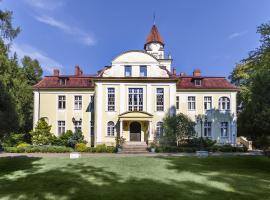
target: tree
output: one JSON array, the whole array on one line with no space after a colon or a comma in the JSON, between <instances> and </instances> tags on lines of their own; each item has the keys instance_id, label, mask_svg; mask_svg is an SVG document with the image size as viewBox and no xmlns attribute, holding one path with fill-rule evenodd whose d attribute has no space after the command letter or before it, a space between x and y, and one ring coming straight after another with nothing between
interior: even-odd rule
<instances>
[{"instance_id":1,"label":"tree","mask_svg":"<svg viewBox=\"0 0 270 200\"><path fill-rule=\"evenodd\" d=\"M195 135L195 128L194 128L196 123L191 120L188 116L182 113L180 113L176 115L167 115L164 120L163 126L164 130L164 136L162 136L161 140L161 144L166 145L179 146L181 142L185 139L186 139Z\"/></svg>"},{"instance_id":2,"label":"tree","mask_svg":"<svg viewBox=\"0 0 270 200\"><path fill-rule=\"evenodd\" d=\"M78 143L87 143L84 139L84 137L81 131L80 130L76 130L73 135L69 138L68 142L68 146L74 148L76 147L74 146Z\"/></svg>"},{"instance_id":3,"label":"tree","mask_svg":"<svg viewBox=\"0 0 270 200\"><path fill-rule=\"evenodd\" d=\"M231 74L230 78L232 83L236 84L240 87L240 91L238 95L238 104L239 108L238 117L238 133L241 135L245 135L254 140L262 141L261 137L262 138L266 138L270 136L270 23L264 24L258 27L258 32L261 36L261 46L249 54L248 58L244 59L241 63L237 65Z\"/></svg>"},{"instance_id":4,"label":"tree","mask_svg":"<svg viewBox=\"0 0 270 200\"><path fill-rule=\"evenodd\" d=\"M28 81L29 86L30 85L33 85L40 81L41 80L43 71L38 61L39 60L34 59L34 60L29 57L30 56L26 56L22 59L23 71Z\"/></svg>"},{"instance_id":5,"label":"tree","mask_svg":"<svg viewBox=\"0 0 270 200\"><path fill-rule=\"evenodd\" d=\"M1 38L8 39L8 40L12 40L17 36L20 31L20 28L18 27L14 28L12 24L12 17L13 13L10 11L6 11L0 10L0 34Z\"/></svg>"},{"instance_id":6,"label":"tree","mask_svg":"<svg viewBox=\"0 0 270 200\"><path fill-rule=\"evenodd\" d=\"M35 145L47 145L51 144L51 143L53 139L53 134L49 131L51 131L51 126L49 126L47 122L46 122L44 118L41 118L37 123L37 124L34 130L30 132L30 133L32 137L32 143Z\"/></svg>"}]
</instances>

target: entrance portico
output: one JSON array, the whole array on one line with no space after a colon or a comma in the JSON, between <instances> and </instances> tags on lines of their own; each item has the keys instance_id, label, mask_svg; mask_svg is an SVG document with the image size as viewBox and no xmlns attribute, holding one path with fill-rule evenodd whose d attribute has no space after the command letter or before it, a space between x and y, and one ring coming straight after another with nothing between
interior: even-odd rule
<instances>
[{"instance_id":1,"label":"entrance portico","mask_svg":"<svg viewBox=\"0 0 270 200\"><path fill-rule=\"evenodd\" d=\"M120 136L123 136L126 140L127 141L141 142L145 142L148 140L152 141L154 138L152 127L152 120L153 116L149 113L141 111L129 111L123 113L119 115L120 127Z\"/></svg>"}]
</instances>

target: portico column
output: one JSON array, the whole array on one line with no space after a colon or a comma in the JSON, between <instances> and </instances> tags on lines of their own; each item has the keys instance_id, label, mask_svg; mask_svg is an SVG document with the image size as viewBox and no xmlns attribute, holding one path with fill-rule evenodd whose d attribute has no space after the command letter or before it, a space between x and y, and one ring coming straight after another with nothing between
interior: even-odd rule
<instances>
[{"instance_id":1,"label":"portico column","mask_svg":"<svg viewBox=\"0 0 270 200\"><path fill-rule=\"evenodd\" d=\"M123 127L123 122L120 118L120 134L119 132L120 137L123 136L123 129L122 131Z\"/></svg>"},{"instance_id":2,"label":"portico column","mask_svg":"<svg viewBox=\"0 0 270 200\"><path fill-rule=\"evenodd\" d=\"M149 140L152 141L154 140L154 137L152 129L152 121L149 121Z\"/></svg>"}]
</instances>

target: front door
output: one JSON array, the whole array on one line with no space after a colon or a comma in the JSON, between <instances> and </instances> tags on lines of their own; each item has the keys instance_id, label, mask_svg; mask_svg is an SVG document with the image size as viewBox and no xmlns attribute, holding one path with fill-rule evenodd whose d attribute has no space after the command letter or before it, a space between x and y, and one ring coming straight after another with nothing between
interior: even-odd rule
<instances>
[{"instance_id":1,"label":"front door","mask_svg":"<svg viewBox=\"0 0 270 200\"><path fill-rule=\"evenodd\" d=\"M141 141L141 124L138 122L132 122L130 125L130 141Z\"/></svg>"}]
</instances>

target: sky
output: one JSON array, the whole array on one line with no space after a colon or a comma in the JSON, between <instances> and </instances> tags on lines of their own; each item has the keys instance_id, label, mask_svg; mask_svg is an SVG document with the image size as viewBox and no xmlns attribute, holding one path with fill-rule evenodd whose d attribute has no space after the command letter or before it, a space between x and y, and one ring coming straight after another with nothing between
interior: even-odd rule
<instances>
[{"instance_id":1,"label":"sky","mask_svg":"<svg viewBox=\"0 0 270 200\"><path fill-rule=\"evenodd\" d=\"M235 65L248 56L248 53L260 45L260 37L256 32L259 25L270 21L270 0L264 0L146 0L47 0L1 0L0 8L14 11L13 19L14 25L20 27L22 31L13 42L11 51L17 52L19 58L28 55L39 60L44 71L44 75L50 75L55 67L59 69L61 74L74 74L74 65L79 65L85 74L94 74L105 66L111 64L111 60L123 52L130 50L142 50L147 36L153 24L153 16L155 12L155 22L165 42L165 54L171 54L173 61L172 66L176 68L177 73L184 72L191 75L193 70L198 68L202 70L202 75L213 76L223 76L228 77Z\"/></svg>"}]
</instances>

